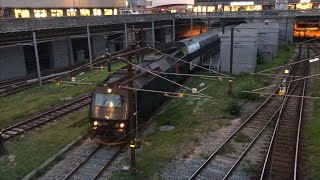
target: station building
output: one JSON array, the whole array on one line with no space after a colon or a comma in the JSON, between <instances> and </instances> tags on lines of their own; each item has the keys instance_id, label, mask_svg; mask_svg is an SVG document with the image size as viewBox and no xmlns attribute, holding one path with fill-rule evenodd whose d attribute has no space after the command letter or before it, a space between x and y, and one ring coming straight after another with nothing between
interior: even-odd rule
<instances>
[{"instance_id":1,"label":"station building","mask_svg":"<svg viewBox=\"0 0 320 180\"><path fill-rule=\"evenodd\" d=\"M126 7L126 0L52 0L48 1L38 0L30 0L26 1L18 0L0 0L0 14L2 17L23 18L41 18L52 17L75 16L90 16L113 15L117 15L119 12L119 8Z\"/></svg>"},{"instance_id":2,"label":"station building","mask_svg":"<svg viewBox=\"0 0 320 180\"><path fill-rule=\"evenodd\" d=\"M253 1L248 0L244 1L238 0L195 0L195 3L193 11L197 13L212 13L216 11L249 11L272 10L289 10L293 9L300 10L307 10L316 9L320 8L320 4L318 0L251 0Z\"/></svg>"},{"instance_id":3,"label":"station building","mask_svg":"<svg viewBox=\"0 0 320 180\"><path fill-rule=\"evenodd\" d=\"M147 0L147 8L152 9L157 13L181 13L192 12L194 4L194 0Z\"/></svg>"}]
</instances>

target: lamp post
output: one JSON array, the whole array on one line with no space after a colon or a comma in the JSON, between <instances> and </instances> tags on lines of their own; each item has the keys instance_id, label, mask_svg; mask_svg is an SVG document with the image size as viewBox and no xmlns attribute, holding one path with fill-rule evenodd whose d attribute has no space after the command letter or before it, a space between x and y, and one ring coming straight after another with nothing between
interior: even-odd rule
<instances>
[{"instance_id":1,"label":"lamp post","mask_svg":"<svg viewBox=\"0 0 320 180\"><path fill-rule=\"evenodd\" d=\"M232 74L233 58L233 53L234 37L234 27L232 27L231 30L231 36L230 51L230 58L229 73L229 85L228 94L230 95L234 94L232 92Z\"/></svg>"}]
</instances>

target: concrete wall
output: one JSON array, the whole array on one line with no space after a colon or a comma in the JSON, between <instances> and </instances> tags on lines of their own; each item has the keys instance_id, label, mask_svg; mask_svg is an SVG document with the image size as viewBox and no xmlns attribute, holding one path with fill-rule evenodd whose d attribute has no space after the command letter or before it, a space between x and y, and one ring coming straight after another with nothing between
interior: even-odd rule
<instances>
[{"instance_id":1,"label":"concrete wall","mask_svg":"<svg viewBox=\"0 0 320 180\"><path fill-rule=\"evenodd\" d=\"M164 27L160 29L161 33L161 43L168 44L172 43L173 39L173 32L172 32L173 30L171 26L166 26L168 27Z\"/></svg>"},{"instance_id":2,"label":"concrete wall","mask_svg":"<svg viewBox=\"0 0 320 180\"><path fill-rule=\"evenodd\" d=\"M241 31L245 31L248 29L254 29L258 31L257 44L258 49L258 53L266 60L270 61L275 57L277 56L278 45L279 41L279 27L277 23L269 23L265 22L267 23L244 23L239 25L235 27L236 29Z\"/></svg>"},{"instance_id":3,"label":"concrete wall","mask_svg":"<svg viewBox=\"0 0 320 180\"><path fill-rule=\"evenodd\" d=\"M70 58L71 59L69 54L70 50L69 41L70 40L67 39L63 40L55 41L51 42L51 50L52 58L51 56L52 63L52 67L55 68L62 68L67 67L73 63L70 62Z\"/></svg>"},{"instance_id":4,"label":"concrete wall","mask_svg":"<svg viewBox=\"0 0 320 180\"><path fill-rule=\"evenodd\" d=\"M106 52L106 43L105 39L103 35L93 35L91 36L92 38L92 46L93 54L93 58L96 58L105 54Z\"/></svg>"},{"instance_id":5,"label":"concrete wall","mask_svg":"<svg viewBox=\"0 0 320 180\"><path fill-rule=\"evenodd\" d=\"M95 8L102 7L125 7L125 0L67 0L69 1L65 0L64 1L60 0L49 0L51 1L45 0L47 1L41 0L1 0L2 6L7 7L35 8L39 7L40 8L52 8L50 7L59 8L82 7L91 7Z\"/></svg>"},{"instance_id":6,"label":"concrete wall","mask_svg":"<svg viewBox=\"0 0 320 180\"><path fill-rule=\"evenodd\" d=\"M25 64L24 57L23 47L21 46L15 46L17 47L4 48L0 48L0 80L1 80L23 76L27 75L27 72Z\"/></svg>"},{"instance_id":7,"label":"concrete wall","mask_svg":"<svg viewBox=\"0 0 320 180\"><path fill-rule=\"evenodd\" d=\"M293 40L293 36L294 26L295 20L294 19L290 19L283 18L279 19L246 19L246 22L249 23L262 23L266 20L269 20L271 24L272 23L278 23L279 27L279 45L286 45L285 40L288 42L292 42Z\"/></svg>"},{"instance_id":8,"label":"concrete wall","mask_svg":"<svg viewBox=\"0 0 320 180\"><path fill-rule=\"evenodd\" d=\"M247 72L251 73L255 71L255 69L257 61L257 48L256 43L257 31L250 30L250 32L242 33L244 32L238 33L236 30L235 33L233 51L233 62L232 66L233 70L232 69L233 74L238 74L243 72ZM227 33L221 36L220 51L220 71L223 72L229 72L230 64L230 32L227 32Z\"/></svg>"}]
</instances>

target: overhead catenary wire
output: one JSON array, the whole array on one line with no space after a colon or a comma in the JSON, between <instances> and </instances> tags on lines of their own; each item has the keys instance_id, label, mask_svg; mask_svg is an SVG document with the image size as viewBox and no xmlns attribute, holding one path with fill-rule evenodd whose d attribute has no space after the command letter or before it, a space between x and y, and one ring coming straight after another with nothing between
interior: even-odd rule
<instances>
[{"instance_id":1,"label":"overhead catenary wire","mask_svg":"<svg viewBox=\"0 0 320 180\"><path fill-rule=\"evenodd\" d=\"M156 71L152 71L159 74L171 75L182 76L198 77L214 78L228 78L230 77L218 76L202 75L194 74L187 74L175 73L171 73ZM232 77L230 78L234 78L236 77Z\"/></svg>"},{"instance_id":2,"label":"overhead catenary wire","mask_svg":"<svg viewBox=\"0 0 320 180\"><path fill-rule=\"evenodd\" d=\"M119 88L124 89L137 91L141 91L154 93L158 93L163 94L169 97L179 97L178 95L181 93L172 92L160 91L156 90L144 89L138 88L134 88L126 86L119 86ZM189 94L183 93L183 96L200 97L198 98L207 98L211 99L212 97L204 95ZM177 96L172 96L172 95L176 95Z\"/></svg>"},{"instance_id":3,"label":"overhead catenary wire","mask_svg":"<svg viewBox=\"0 0 320 180\"><path fill-rule=\"evenodd\" d=\"M316 99L320 99L320 97L308 96L291 95L282 95L269 93L259 92L246 91L242 91L242 92L249 93L259 94L268 95L283 96L290 97L301 98Z\"/></svg>"},{"instance_id":4,"label":"overhead catenary wire","mask_svg":"<svg viewBox=\"0 0 320 180\"><path fill-rule=\"evenodd\" d=\"M313 58L308 58L298 61L297 61L290 63L280 66L279 66L272 68L261 71L254 73L250 73L253 74L258 74L269 71L277 69L288 66L296 64L303 62L308 61L315 58L320 57L320 55L316 55L316 56L311 57Z\"/></svg>"},{"instance_id":5,"label":"overhead catenary wire","mask_svg":"<svg viewBox=\"0 0 320 180\"><path fill-rule=\"evenodd\" d=\"M188 64L195 66L200 68L211 72L210 69L206 68L202 66L200 66L196 64L183 60L184 59L174 57L160 51L156 49L149 47L151 49L157 52L166 56L177 60L177 61L181 61ZM228 75L221 73L220 73L216 71L214 71L214 73L219 74L226 77L230 77Z\"/></svg>"},{"instance_id":6,"label":"overhead catenary wire","mask_svg":"<svg viewBox=\"0 0 320 180\"><path fill-rule=\"evenodd\" d=\"M190 88L181 84L178 83L169 79L159 75L153 72L151 71L153 70L149 70L144 68L132 63L129 61L123 58L118 57L118 59L122 59L122 61L124 61L129 64L144 71L154 75L160 78L172 83L181 87L192 91L192 88ZM211 96L208 96L204 94L200 93L198 93L204 96L206 96L212 98Z\"/></svg>"}]
</instances>

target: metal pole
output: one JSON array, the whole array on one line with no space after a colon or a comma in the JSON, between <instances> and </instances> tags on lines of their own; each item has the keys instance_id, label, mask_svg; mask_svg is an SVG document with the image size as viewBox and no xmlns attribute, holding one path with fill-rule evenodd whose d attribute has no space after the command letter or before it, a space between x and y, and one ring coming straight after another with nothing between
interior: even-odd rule
<instances>
[{"instance_id":1,"label":"metal pole","mask_svg":"<svg viewBox=\"0 0 320 180\"><path fill-rule=\"evenodd\" d=\"M232 26L231 31L231 36L230 51L230 64L229 69L230 67L229 72L229 87L228 94L231 95L232 95L232 74L233 58L233 53L234 37L234 29Z\"/></svg>"},{"instance_id":2,"label":"metal pole","mask_svg":"<svg viewBox=\"0 0 320 180\"><path fill-rule=\"evenodd\" d=\"M131 165L130 169L131 173L135 173L136 169L135 153L135 146L134 141L131 141L130 146L130 153L131 161ZM129 91L131 91L130 89Z\"/></svg>"},{"instance_id":3,"label":"metal pole","mask_svg":"<svg viewBox=\"0 0 320 180\"><path fill-rule=\"evenodd\" d=\"M155 48L155 32L154 21L152 21L152 47Z\"/></svg>"},{"instance_id":4,"label":"metal pole","mask_svg":"<svg viewBox=\"0 0 320 180\"><path fill-rule=\"evenodd\" d=\"M39 58L37 45L36 34L34 31L33 33L34 48L36 59L37 71L38 75L39 85L41 86L42 84L41 71L40 69Z\"/></svg>"},{"instance_id":5,"label":"metal pole","mask_svg":"<svg viewBox=\"0 0 320 180\"><path fill-rule=\"evenodd\" d=\"M93 68L92 65L92 57L91 44L90 31L89 27L87 27L87 31L88 45L89 54L90 64L90 68L92 69Z\"/></svg>"},{"instance_id":6,"label":"metal pole","mask_svg":"<svg viewBox=\"0 0 320 180\"><path fill-rule=\"evenodd\" d=\"M191 27L190 34L192 37L193 25L193 17L191 17Z\"/></svg>"},{"instance_id":7,"label":"metal pole","mask_svg":"<svg viewBox=\"0 0 320 180\"><path fill-rule=\"evenodd\" d=\"M207 31L210 31L210 20L208 18L207 25Z\"/></svg>"},{"instance_id":8,"label":"metal pole","mask_svg":"<svg viewBox=\"0 0 320 180\"><path fill-rule=\"evenodd\" d=\"M175 17L173 20L173 30L172 35L173 33L172 37L173 35L173 43L175 43L175 32L176 34L175 29Z\"/></svg>"},{"instance_id":9,"label":"metal pole","mask_svg":"<svg viewBox=\"0 0 320 180\"><path fill-rule=\"evenodd\" d=\"M285 36L285 44L287 47L287 35L288 21L288 16L287 14L286 23Z\"/></svg>"},{"instance_id":10,"label":"metal pole","mask_svg":"<svg viewBox=\"0 0 320 180\"><path fill-rule=\"evenodd\" d=\"M129 105L128 114L129 122L129 132L131 132L135 130L136 128L135 118L133 117L134 109L135 100L134 99L134 92L132 90L128 90L128 99ZM128 73L128 77L133 77L133 67L131 63L129 63L127 66ZM131 133L129 136L130 139L134 139L135 135L134 133ZM133 87L133 81L131 81L128 83L128 87ZM132 62L132 57L130 57L127 59L131 62Z\"/></svg>"},{"instance_id":11,"label":"metal pole","mask_svg":"<svg viewBox=\"0 0 320 180\"><path fill-rule=\"evenodd\" d=\"M128 47L128 33L127 24L123 24L125 25L125 49L129 48Z\"/></svg>"}]
</instances>

